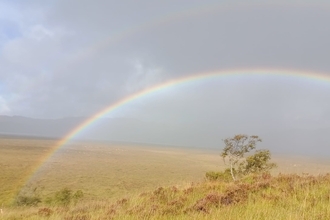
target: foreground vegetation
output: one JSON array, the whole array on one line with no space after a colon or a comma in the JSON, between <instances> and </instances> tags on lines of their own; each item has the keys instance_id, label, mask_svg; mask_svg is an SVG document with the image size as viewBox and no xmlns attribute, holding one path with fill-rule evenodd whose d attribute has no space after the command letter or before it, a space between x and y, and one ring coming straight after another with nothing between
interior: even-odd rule
<instances>
[{"instance_id":1,"label":"foreground vegetation","mask_svg":"<svg viewBox=\"0 0 330 220\"><path fill-rule=\"evenodd\" d=\"M199 183L193 183L181 188L175 187L160 187L154 190L130 197L123 198L116 201L111 202L107 200L99 201L81 201L74 205L63 205L57 206L47 205L43 205L36 207L20 207L5 209L1 219L82 219L86 220L91 219L219 219L225 217L225 219L322 219L330 219L330 175L321 175L317 176L303 175L295 175L281 174L275 177L268 174L250 176L245 177L239 181L234 182L230 181L206 181Z\"/></svg>"}]
</instances>

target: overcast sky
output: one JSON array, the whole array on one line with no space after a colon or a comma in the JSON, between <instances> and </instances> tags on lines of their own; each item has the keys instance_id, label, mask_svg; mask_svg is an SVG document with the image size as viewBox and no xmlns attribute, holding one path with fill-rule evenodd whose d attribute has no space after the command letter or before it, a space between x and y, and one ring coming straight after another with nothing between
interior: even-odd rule
<instances>
[{"instance_id":1,"label":"overcast sky","mask_svg":"<svg viewBox=\"0 0 330 220\"><path fill-rule=\"evenodd\" d=\"M282 69L303 71L313 73L320 72L330 77L330 25L330 5L320 1L302 1L283 4L278 1L268 1L262 4L257 1L226 1L164 0L160 1L142 0L138 1L80 0L59 0L55 1L33 0L20 1L0 0L0 115L18 115L37 118L58 118L76 116L90 116L117 101L148 87L170 80L199 73L214 71L241 69ZM268 130L299 129L330 129L330 81L326 82L277 75L269 76L259 76L245 75L237 77L220 77L178 85L134 101L118 109L106 117L117 117L132 118L151 122L186 125L190 127L195 124L231 130L238 133L248 133Z\"/></svg>"}]
</instances>

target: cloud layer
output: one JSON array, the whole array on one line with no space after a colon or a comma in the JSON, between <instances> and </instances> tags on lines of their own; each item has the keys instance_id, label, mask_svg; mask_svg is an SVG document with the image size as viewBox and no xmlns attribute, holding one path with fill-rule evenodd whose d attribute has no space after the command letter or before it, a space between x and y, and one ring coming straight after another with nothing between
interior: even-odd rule
<instances>
[{"instance_id":1,"label":"cloud layer","mask_svg":"<svg viewBox=\"0 0 330 220\"><path fill-rule=\"evenodd\" d=\"M46 1L30 1L21 2L2 1L0 5L0 114L9 115L18 115L39 118L58 118L76 116L89 117L114 102L156 84L198 73L205 73L216 70L247 69L290 69L313 73L320 72L330 76L330 64L328 60L330 56L330 29L328 23L330 19L330 6L318 2L312 3L280 3L276 1L263 4L256 2L249 4L238 1L230 3L215 1L156 1L145 0L137 2L131 1ZM246 76L221 78L174 87L159 93L145 97L121 108L108 117L125 117L168 124L170 126L204 126L227 133L244 132L254 132L292 128L321 129L330 127L330 83L281 76L263 77Z\"/></svg>"}]
</instances>

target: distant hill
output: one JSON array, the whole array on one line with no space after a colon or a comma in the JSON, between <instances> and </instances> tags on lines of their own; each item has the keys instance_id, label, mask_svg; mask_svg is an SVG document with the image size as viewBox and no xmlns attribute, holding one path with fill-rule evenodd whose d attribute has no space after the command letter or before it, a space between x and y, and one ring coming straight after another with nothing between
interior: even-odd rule
<instances>
[{"instance_id":1,"label":"distant hill","mask_svg":"<svg viewBox=\"0 0 330 220\"><path fill-rule=\"evenodd\" d=\"M182 125L169 122L168 124L140 120L131 118L104 118L95 122L83 130L77 137L78 139L99 140L104 140L130 142L185 146L189 146L193 147L200 146L209 146L213 143L219 143L223 137L218 135L218 129L210 129L210 125L201 125L197 126L193 125L187 127ZM29 136L44 137L59 138L63 137L86 120L88 118L80 117L70 117L58 119L39 119L17 116L0 116L0 134L12 135ZM204 132L206 127L213 131Z\"/></svg>"},{"instance_id":2,"label":"distant hill","mask_svg":"<svg viewBox=\"0 0 330 220\"><path fill-rule=\"evenodd\" d=\"M51 119L37 119L19 116L0 116L0 134L17 135L29 136L52 137L62 137L71 130L84 120L83 118L77 118L71 117L73 118Z\"/></svg>"},{"instance_id":3,"label":"distant hill","mask_svg":"<svg viewBox=\"0 0 330 220\"><path fill-rule=\"evenodd\" d=\"M116 141L139 143L157 144L187 147L210 148L222 150L223 146L223 139L239 133L244 133L250 135L259 135L264 141L257 147L270 149L273 153L308 154L330 156L330 143L328 136L330 133L330 128L314 129L283 128L278 130L267 128L262 128L250 130L238 130L234 127L230 127L225 124L222 125L206 123L202 124L190 123L190 124L173 121L163 123L152 121L144 121L139 119L129 118L104 118L95 122L86 128L75 137L79 139ZM0 135L13 135L43 137L60 138L65 136L71 131L88 118L81 117L70 117L58 119L39 119L17 116L0 116Z\"/></svg>"}]
</instances>

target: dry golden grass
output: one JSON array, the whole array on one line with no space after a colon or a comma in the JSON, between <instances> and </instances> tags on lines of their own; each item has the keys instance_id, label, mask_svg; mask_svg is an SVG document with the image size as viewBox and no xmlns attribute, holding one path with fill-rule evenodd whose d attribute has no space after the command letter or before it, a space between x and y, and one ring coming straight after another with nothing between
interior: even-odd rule
<instances>
[{"instance_id":1,"label":"dry golden grass","mask_svg":"<svg viewBox=\"0 0 330 220\"><path fill-rule=\"evenodd\" d=\"M82 219L86 220L97 219L222 219L293 219L297 220L304 219L330 219L330 175L311 176L309 175L290 175L286 174L275 177L268 175L250 176L237 182L202 182L194 184L190 184L184 187L160 187L154 190L137 195L116 200L112 202L108 201L85 201L73 206L64 207L56 206L46 206L23 208L8 208L2 219L50 219L54 220L65 219Z\"/></svg>"},{"instance_id":2,"label":"dry golden grass","mask_svg":"<svg viewBox=\"0 0 330 220\"><path fill-rule=\"evenodd\" d=\"M27 177L38 163L38 161L46 155L54 144L57 143L53 140L46 140L24 139L19 139L1 138L0 141L0 205L5 205L9 204L23 186Z\"/></svg>"},{"instance_id":3,"label":"dry golden grass","mask_svg":"<svg viewBox=\"0 0 330 220\"><path fill-rule=\"evenodd\" d=\"M4 204L8 205L16 195L21 187L23 187L23 192L34 190L42 196L48 195L65 187L76 190L81 189L85 193L85 197L97 199L102 198L112 198L146 190L161 186L167 186L175 184L179 185L188 182L202 180L206 171L220 169L219 156L216 154L207 153L196 150L187 150L181 149L134 145L129 146L116 144L115 145L100 143L78 143L69 145L60 150L51 158L47 162L24 188L23 186L27 176L31 175L33 170L51 149L55 145L57 141L45 140L19 139L0 139L0 164L5 172L1 176L1 189L0 204Z\"/></svg>"},{"instance_id":4,"label":"dry golden grass","mask_svg":"<svg viewBox=\"0 0 330 220\"><path fill-rule=\"evenodd\" d=\"M280 156L274 158L280 167L272 173L296 173L301 175L282 175L276 178L267 176L259 177L250 177L238 183L212 182L204 182L205 172L223 170L224 166L217 151L207 151L154 146L128 145L97 143L76 143L68 145L53 156L26 185L26 178L42 158L49 153L56 144L56 140L10 139L1 138L0 143L0 207L3 211L0 215L0 219L137 219L218 219L224 216L228 219L259 219L330 219L330 177L326 175L316 176L330 171L330 166L329 162L309 158ZM46 205L44 199L65 187L84 191L84 199L77 204L65 207ZM22 207L12 206L12 202L20 191L29 195L33 193L39 196L44 200L38 207Z\"/></svg>"}]
</instances>

